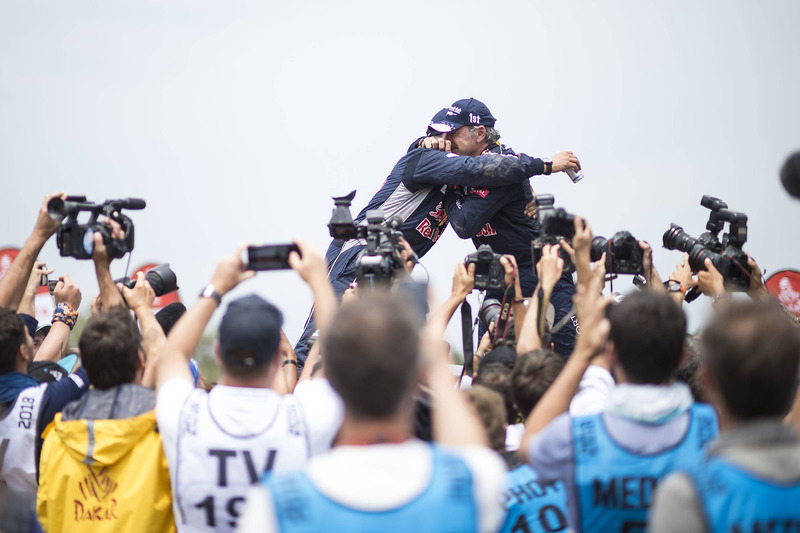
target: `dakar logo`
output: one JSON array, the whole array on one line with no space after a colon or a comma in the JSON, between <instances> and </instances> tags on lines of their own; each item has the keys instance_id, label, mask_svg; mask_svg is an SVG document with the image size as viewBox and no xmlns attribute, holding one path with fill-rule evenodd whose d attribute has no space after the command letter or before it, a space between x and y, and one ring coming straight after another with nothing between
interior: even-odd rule
<instances>
[{"instance_id":1,"label":"dakar logo","mask_svg":"<svg viewBox=\"0 0 800 533\"><path fill-rule=\"evenodd\" d=\"M117 519L116 513L117 501L112 495L119 485L109 477L105 467L96 472L92 468L87 466L88 474L79 484L79 488L82 498L74 500L75 522L92 521L105 521Z\"/></svg>"},{"instance_id":2,"label":"dakar logo","mask_svg":"<svg viewBox=\"0 0 800 533\"><path fill-rule=\"evenodd\" d=\"M483 189L479 188L470 188L469 190L469 194L474 194L479 196L483 198L487 197L489 193L489 190L484 188Z\"/></svg>"},{"instance_id":3,"label":"dakar logo","mask_svg":"<svg viewBox=\"0 0 800 533\"><path fill-rule=\"evenodd\" d=\"M485 237L497 235L497 232L493 229L489 223L487 223L476 236L477 237Z\"/></svg>"}]
</instances>

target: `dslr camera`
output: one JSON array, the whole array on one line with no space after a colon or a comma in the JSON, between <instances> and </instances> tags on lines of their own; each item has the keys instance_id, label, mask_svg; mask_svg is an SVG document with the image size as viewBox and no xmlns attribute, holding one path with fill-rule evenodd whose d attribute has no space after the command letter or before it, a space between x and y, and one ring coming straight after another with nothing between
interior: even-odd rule
<instances>
[{"instance_id":1,"label":"dslr camera","mask_svg":"<svg viewBox=\"0 0 800 533\"><path fill-rule=\"evenodd\" d=\"M171 268L169 263L164 263L146 272L144 280L148 281L157 297L164 295L178 290L177 279L176 275ZM126 277L115 280L115 283L122 283L131 290L136 286L136 280L126 276Z\"/></svg>"},{"instance_id":2,"label":"dslr camera","mask_svg":"<svg viewBox=\"0 0 800 533\"><path fill-rule=\"evenodd\" d=\"M404 236L400 230L404 221L397 215L386 221L382 210L371 210L366 212L366 224L356 224L351 216L350 207L357 191L353 191L344 197L334 197L335 206L328 226L331 237L342 240L361 239L365 241L366 247L357 257L356 277L360 285L386 284L390 282L397 272L403 269L404 263L401 253L403 249L399 239Z\"/></svg>"},{"instance_id":3,"label":"dslr camera","mask_svg":"<svg viewBox=\"0 0 800 533\"><path fill-rule=\"evenodd\" d=\"M558 245L562 239L571 245L574 234L574 215L561 208L554 208L554 196L550 194L539 194L534 199L537 209L538 217L541 229L541 235L532 242L532 253L534 266L538 263L542 255L544 245ZM570 274L574 272L575 268L568 253L561 248L559 255L564 261L563 274Z\"/></svg>"},{"instance_id":4,"label":"dslr camera","mask_svg":"<svg viewBox=\"0 0 800 533\"><path fill-rule=\"evenodd\" d=\"M643 251L640 247L636 238L628 231L619 231L613 235L611 239L607 239L601 236L597 236L592 239L590 256L592 261L597 261L606 253L605 267L608 274L644 274L642 262L643 258Z\"/></svg>"},{"instance_id":5,"label":"dslr camera","mask_svg":"<svg viewBox=\"0 0 800 533\"><path fill-rule=\"evenodd\" d=\"M670 250L679 250L689 254L689 265L694 273L705 269L705 259L710 259L713 265L723 275L725 288L733 292L746 292L750 286L750 269L747 264L747 257L742 248L747 239L747 214L729 210L726 203L715 197L704 195L700 204L711 211L706 227L708 231L695 238L686 233L681 226L673 223L663 236L663 247ZM700 293L694 289L685 297L687 302L694 300ZM718 235L724 228L726 221L729 225L729 231L719 239Z\"/></svg>"},{"instance_id":6,"label":"dslr camera","mask_svg":"<svg viewBox=\"0 0 800 533\"><path fill-rule=\"evenodd\" d=\"M79 259L90 259L94 250L93 236L96 232L102 235L109 257L118 259L134 249L134 226L131 219L121 213L122 209L140 210L145 208L146 202L142 199L134 198L107 200L101 204L86 201L86 196L71 196L64 200L58 197L50 200L47 207L50 217L61 222L56 234L58 248L61 256ZM100 214L119 223L126 236L122 239L113 238L108 224L97 222ZM89 213L88 221L83 223L78 222L78 215L83 212Z\"/></svg>"},{"instance_id":7,"label":"dslr camera","mask_svg":"<svg viewBox=\"0 0 800 533\"><path fill-rule=\"evenodd\" d=\"M486 244L481 244L476 251L466 256L465 261L465 265L468 269L470 264L475 264L474 283L474 289L479 290L505 290L505 270L503 266L500 262L501 255L494 253L490 245Z\"/></svg>"}]
</instances>

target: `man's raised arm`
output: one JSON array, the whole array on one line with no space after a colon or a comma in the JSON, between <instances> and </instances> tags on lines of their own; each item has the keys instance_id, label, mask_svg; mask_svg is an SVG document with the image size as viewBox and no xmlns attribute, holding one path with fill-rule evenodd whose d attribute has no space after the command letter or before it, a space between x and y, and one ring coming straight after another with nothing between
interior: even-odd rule
<instances>
[{"instance_id":1,"label":"man's raised arm","mask_svg":"<svg viewBox=\"0 0 800 533\"><path fill-rule=\"evenodd\" d=\"M521 183L531 176L545 174L545 160L522 154L512 155L486 154L475 157L461 156L436 150L424 150L420 152L412 152L406 155L406 164L412 164L416 158L416 164L413 174L409 177L409 181L430 185L453 185L491 187L510 185ZM570 152L560 152L552 157L552 172L558 172L570 168L580 170L580 164L576 156Z\"/></svg>"},{"instance_id":2,"label":"man's raised arm","mask_svg":"<svg viewBox=\"0 0 800 533\"><path fill-rule=\"evenodd\" d=\"M60 223L48 215L47 204L54 198L59 197L66 199L66 193L57 193L46 196L40 208L33 232L28 238L19 253L10 266L6 274L0 282L0 307L16 310L22 298L30 274L37 256L47 241L55 232Z\"/></svg>"},{"instance_id":3,"label":"man's raised arm","mask_svg":"<svg viewBox=\"0 0 800 533\"><path fill-rule=\"evenodd\" d=\"M171 330L157 364L155 381L157 393L164 383L174 378L180 378L193 383L193 379L189 367L189 360L195 352L210 318L219 305L222 297L243 281L254 276L256 272L247 270L241 256L245 246L240 246L235 252L220 261L210 283L197 301L178 321Z\"/></svg>"}]
</instances>

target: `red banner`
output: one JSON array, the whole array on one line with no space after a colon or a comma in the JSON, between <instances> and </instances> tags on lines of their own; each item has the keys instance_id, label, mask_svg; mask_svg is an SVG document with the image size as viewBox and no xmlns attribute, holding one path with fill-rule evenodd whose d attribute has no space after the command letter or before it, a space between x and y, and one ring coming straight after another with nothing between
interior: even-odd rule
<instances>
[{"instance_id":1,"label":"red banner","mask_svg":"<svg viewBox=\"0 0 800 533\"><path fill-rule=\"evenodd\" d=\"M777 298L782 305L788 310L800 318L800 272L795 270L783 270L773 274L765 281L765 287L768 292Z\"/></svg>"}]
</instances>

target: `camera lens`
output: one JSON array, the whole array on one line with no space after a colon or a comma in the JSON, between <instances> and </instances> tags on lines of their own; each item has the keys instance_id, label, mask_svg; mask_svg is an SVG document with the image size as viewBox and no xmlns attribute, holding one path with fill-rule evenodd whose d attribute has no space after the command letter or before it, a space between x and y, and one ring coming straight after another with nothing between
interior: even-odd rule
<instances>
[{"instance_id":1,"label":"camera lens","mask_svg":"<svg viewBox=\"0 0 800 533\"><path fill-rule=\"evenodd\" d=\"M603 253L607 251L608 240L601 236L597 236L592 239L590 255L592 262L597 261L601 258Z\"/></svg>"},{"instance_id":2,"label":"camera lens","mask_svg":"<svg viewBox=\"0 0 800 533\"><path fill-rule=\"evenodd\" d=\"M672 223L670 229L665 232L663 236L663 246L668 249L673 250L677 250L689 253L694 246L699 243L698 241L685 232L682 227L681 227Z\"/></svg>"}]
</instances>

